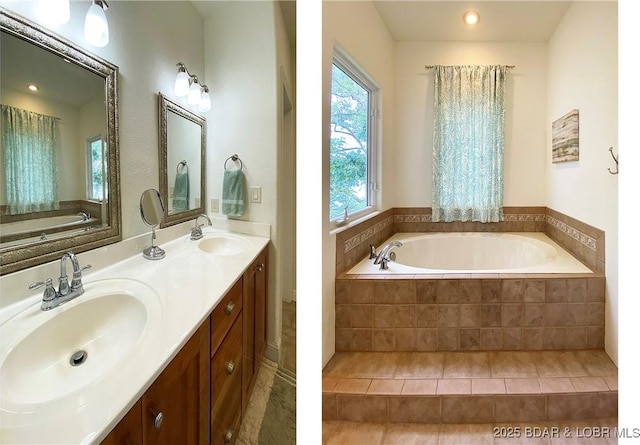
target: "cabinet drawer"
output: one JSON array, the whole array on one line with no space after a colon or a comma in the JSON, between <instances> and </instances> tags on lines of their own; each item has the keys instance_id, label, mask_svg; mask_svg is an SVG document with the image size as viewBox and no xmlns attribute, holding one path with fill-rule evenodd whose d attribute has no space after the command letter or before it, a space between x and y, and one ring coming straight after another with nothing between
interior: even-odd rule
<instances>
[{"instance_id":1,"label":"cabinet drawer","mask_svg":"<svg viewBox=\"0 0 640 445\"><path fill-rule=\"evenodd\" d=\"M212 360L211 367L212 435L212 444L223 445L233 443L240 427L242 392L242 319L240 315L235 321L232 328Z\"/></svg>"},{"instance_id":2,"label":"cabinet drawer","mask_svg":"<svg viewBox=\"0 0 640 445\"><path fill-rule=\"evenodd\" d=\"M239 279L233 286L214 310L211 316L211 358L215 354L218 348L224 339L236 318L242 309L242 279Z\"/></svg>"}]
</instances>

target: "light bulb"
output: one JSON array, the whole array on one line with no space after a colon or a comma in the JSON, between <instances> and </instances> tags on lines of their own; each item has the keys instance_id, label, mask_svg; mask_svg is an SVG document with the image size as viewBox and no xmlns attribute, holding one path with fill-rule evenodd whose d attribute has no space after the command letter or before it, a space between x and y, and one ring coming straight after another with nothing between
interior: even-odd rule
<instances>
[{"instance_id":1,"label":"light bulb","mask_svg":"<svg viewBox=\"0 0 640 445\"><path fill-rule=\"evenodd\" d=\"M463 20L466 24L471 25L475 25L479 20L479 15L476 11L470 10L463 14Z\"/></svg>"},{"instance_id":2,"label":"light bulb","mask_svg":"<svg viewBox=\"0 0 640 445\"><path fill-rule=\"evenodd\" d=\"M200 102L198 106L198 111L202 112L206 112L210 110L211 108L211 101L209 93L205 88L205 91L202 93Z\"/></svg>"},{"instance_id":3,"label":"light bulb","mask_svg":"<svg viewBox=\"0 0 640 445\"><path fill-rule=\"evenodd\" d=\"M39 5L39 10L43 21L50 25L61 25L67 23L70 17L70 7L69 0L40 0Z\"/></svg>"},{"instance_id":4,"label":"light bulb","mask_svg":"<svg viewBox=\"0 0 640 445\"><path fill-rule=\"evenodd\" d=\"M188 74L184 71L180 70L177 75L175 81L174 92L176 96L181 97L186 96L189 92L189 78Z\"/></svg>"},{"instance_id":5,"label":"light bulb","mask_svg":"<svg viewBox=\"0 0 640 445\"><path fill-rule=\"evenodd\" d=\"M108 25L105 13L101 5L93 3L90 7L85 18L85 24L84 28L85 38L90 45L97 47L103 47L107 45L109 41L109 32Z\"/></svg>"},{"instance_id":6,"label":"light bulb","mask_svg":"<svg viewBox=\"0 0 640 445\"><path fill-rule=\"evenodd\" d=\"M198 105L201 99L200 85L199 84L196 78L195 80L194 78L193 82L189 88L189 90L187 98L187 103L190 105Z\"/></svg>"}]
</instances>

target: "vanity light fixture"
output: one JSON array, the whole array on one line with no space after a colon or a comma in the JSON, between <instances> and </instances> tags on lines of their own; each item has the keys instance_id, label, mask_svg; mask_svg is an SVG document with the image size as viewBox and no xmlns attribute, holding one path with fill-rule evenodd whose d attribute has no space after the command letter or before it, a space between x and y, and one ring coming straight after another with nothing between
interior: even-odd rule
<instances>
[{"instance_id":1,"label":"vanity light fixture","mask_svg":"<svg viewBox=\"0 0 640 445\"><path fill-rule=\"evenodd\" d=\"M468 25L474 25L478 23L479 19L479 15L476 11L472 10L467 10L463 15L463 21Z\"/></svg>"},{"instance_id":2,"label":"vanity light fixture","mask_svg":"<svg viewBox=\"0 0 640 445\"><path fill-rule=\"evenodd\" d=\"M174 94L179 97L187 96L187 103L193 106L197 106L198 111L203 112L209 111L211 108L211 101L208 87L204 84L199 83L197 76L189 73L185 64L180 62L176 65L179 67L174 86Z\"/></svg>"},{"instance_id":3,"label":"vanity light fixture","mask_svg":"<svg viewBox=\"0 0 640 445\"><path fill-rule=\"evenodd\" d=\"M109 29L105 11L108 7L106 1L102 0L93 0L85 18L84 32L85 38L90 45L97 47L103 47L107 45L109 41Z\"/></svg>"},{"instance_id":4,"label":"vanity light fixture","mask_svg":"<svg viewBox=\"0 0 640 445\"><path fill-rule=\"evenodd\" d=\"M62 25L68 22L70 18L70 4L69 0L39 0L39 10L43 21L50 25Z\"/></svg>"}]
</instances>

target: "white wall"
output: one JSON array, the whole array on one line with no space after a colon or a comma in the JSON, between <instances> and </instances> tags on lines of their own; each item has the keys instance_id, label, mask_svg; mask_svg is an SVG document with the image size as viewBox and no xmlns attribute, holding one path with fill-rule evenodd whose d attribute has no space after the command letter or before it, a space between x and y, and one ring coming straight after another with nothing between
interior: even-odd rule
<instances>
[{"instance_id":1,"label":"white wall","mask_svg":"<svg viewBox=\"0 0 640 445\"><path fill-rule=\"evenodd\" d=\"M618 177L608 173L607 168L616 169L608 150L612 145L617 156L618 150L617 79L618 75L617 44L617 2L573 2L549 42L547 130L546 158L548 177L546 192L547 206L605 231L607 295L605 349L612 359L618 363ZM579 162L551 164L551 123L573 109L579 109Z\"/></svg>"},{"instance_id":2,"label":"white wall","mask_svg":"<svg viewBox=\"0 0 640 445\"><path fill-rule=\"evenodd\" d=\"M211 199L221 199L222 189L223 167L226 159L236 152L243 163L247 189L256 185L262 188L262 203L245 202L245 215L238 219L270 224L272 241L270 250L268 318L268 344L267 355L276 361L281 335L281 311L282 293L278 269L280 265L280 250L278 204L278 130L281 111L280 87L278 83L278 74L282 63L289 77L292 69L290 57L277 51L277 37L281 23L276 24L276 13L281 13L273 2L250 1L246 2L211 2L207 7L205 22L205 68L212 101L212 110L208 113L207 146L207 194L209 201L206 208L211 209ZM212 215L223 217L221 213Z\"/></svg>"},{"instance_id":3,"label":"white wall","mask_svg":"<svg viewBox=\"0 0 640 445\"><path fill-rule=\"evenodd\" d=\"M83 35L84 18L91 2L71 1L71 20L63 25L52 27L42 22L38 14L37 1L0 1L0 5L50 29L91 52L119 66L119 126L122 221L123 240L149 231L139 216L139 197L145 189L159 187L158 140L158 91L173 97L173 86L177 71L176 62L185 62L190 70L198 74L204 74L204 56L203 20L190 2L180 1L147 2L141 1L125 1L109 2L109 8L106 12L110 30L110 43L105 48L94 48L86 43Z\"/></svg>"},{"instance_id":4,"label":"white wall","mask_svg":"<svg viewBox=\"0 0 640 445\"><path fill-rule=\"evenodd\" d=\"M397 42L396 46L395 81L395 143L392 151L396 159L395 172L396 189L393 207L432 207L433 104L433 70L426 70L424 65L486 65L491 64L516 65L507 76L505 103L504 184L504 206L542 206L545 201L545 171L546 63L546 43L481 42Z\"/></svg>"},{"instance_id":5,"label":"white wall","mask_svg":"<svg viewBox=\"0 0 640 445\"><path fill-rule=\"evenodd\" d=\"M328 184L329 179L330 121L331 71L334 45L338 45L348 53L376 82L381 88L381 130L380 158L378 164L378 180L381 192L377 196L378 209L391 208L395 185L394 168L396 160L393 152L394 146L394 43L374 6L369 2L323 2L322 63L322 95L323 99L322 120L322 195L322 320L322 363L324 367L335 351L335 234L330 233Z\"/></svg>"}]
</instances>

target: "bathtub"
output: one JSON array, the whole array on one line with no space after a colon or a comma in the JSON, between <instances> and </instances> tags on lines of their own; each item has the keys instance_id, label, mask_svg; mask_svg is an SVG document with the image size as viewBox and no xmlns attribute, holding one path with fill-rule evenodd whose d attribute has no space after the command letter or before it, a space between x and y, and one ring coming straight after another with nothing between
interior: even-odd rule
<instances>
[{"instance_id":1,"label":"bathtub","mask_svg":"<svg viewBox=\"0 0 640 445\"><path fill-rule=\"evenodd\" d=\"M49 230L69 226L83 224L83 217L79 215L63 215L61 216L55 216L44 218L40 218L9 223L2 224L1 228L3 236L16 235L24 233L28 233L38 231L45 232ZM89 220L95 222L95 219Z\"/></svg>"},{"instance_id":2,"label":"bathtub","mask_svg":"<svg viewBox=\"0 0 640 445\"><path fill-rule=\"evenodd\" d=\"M378 252L388 243L397 240L404 244L391 250L396 253L396 261L389 261L387 270L380 270L378 265L373 265L373 260L365 259L351 269L347 274L451 274L472 273L476 274L503 273L591 273L593 272L542 232L509 233L457 232L439 233L397 233L376 248Z\"/></svg>"}]
</instances>

